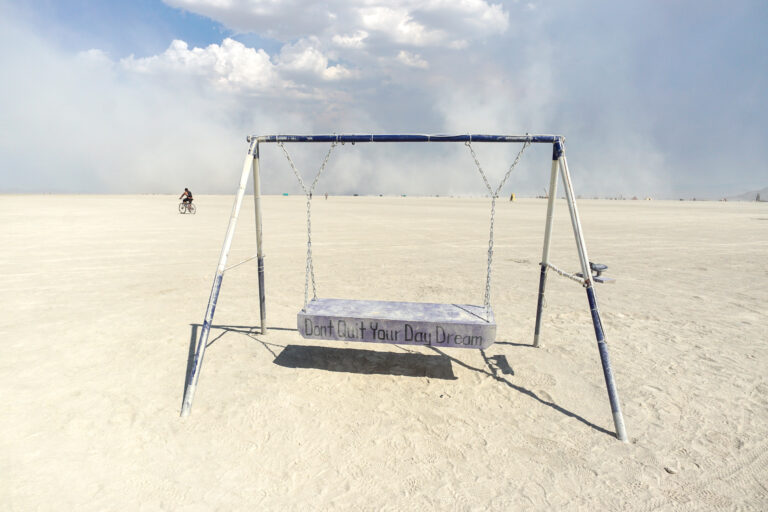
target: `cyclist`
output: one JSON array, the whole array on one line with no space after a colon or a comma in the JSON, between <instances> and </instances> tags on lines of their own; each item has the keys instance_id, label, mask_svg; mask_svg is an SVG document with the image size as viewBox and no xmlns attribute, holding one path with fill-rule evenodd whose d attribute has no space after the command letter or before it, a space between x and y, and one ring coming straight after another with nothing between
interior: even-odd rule
<instances>
[{"instance_id":1,"label":"cyclist","mask_svg":"<svg viewBox=\"0 0 768 512\"><path fill-rule=\"evenodd\" d=\"M191 192L188 188L185 188L183 193L182 194L179 198L179 199L183 199L183 204L187 205L187 209L189 209L189 205L193 202L193 196Z\"/></svg>"}]
</instances>

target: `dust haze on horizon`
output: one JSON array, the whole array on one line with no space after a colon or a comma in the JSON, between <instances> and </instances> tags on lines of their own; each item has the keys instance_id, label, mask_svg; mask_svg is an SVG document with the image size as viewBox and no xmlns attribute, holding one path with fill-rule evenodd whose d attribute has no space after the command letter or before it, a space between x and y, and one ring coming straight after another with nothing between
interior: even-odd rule
<instances>
[{"instance_id":1,"label":"dust haze on horizon","mask_svg":"<svg viewBox=\"0 0 768 512\"><path fill-rule=\"evenodd\" d=\"M241 0L224 3L213 0L120 1L98 6L79 0L35 0L21 4L0 0L0 64L5 78L0 83L0 193L179 193L186 185L197 194L234 193L247 147L246 135L289 133L438 133L563 134L566 138L566 151L576 193L586 197L721 198L767 187L768 170L759 150L768 134L764 121L768 112L768 37L763 29L768 16L768 3L747 0L728 7L715 2L585 2L402 0L367 3ZM317 191L337 194L482 195L487 192L466 146L443 144L349 144L335 148ZM501 194L540 195L548 183L551 146L531 146ZM300 192L285 157L274 144L262 146L262 189L267 194ZM474 147L493 184L502 178L521 146L480 144ZM315 173L329 147L320 144L286 145L306 178Z\"/></svg>"}]
</instances>

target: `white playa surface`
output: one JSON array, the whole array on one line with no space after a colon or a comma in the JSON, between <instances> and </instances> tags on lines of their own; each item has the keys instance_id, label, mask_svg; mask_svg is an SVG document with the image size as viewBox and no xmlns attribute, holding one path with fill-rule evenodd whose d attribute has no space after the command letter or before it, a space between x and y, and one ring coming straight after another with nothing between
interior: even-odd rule
<instances>
[{"instance_id":1,"label":"white playa surface","mask_svg":"<svg viewBox=\"0 0 768 512\"><path fill-rule=\"evenodd\" d=\"M255 260L226 273L191 417L179 417L192 336L202 322L233 196L196 196L197 215L178 215L174 196L5 196L0 196L0 344L0 502L3 510L656 510L767 510L768 502L768 203L581 201L579 205L591 260L607 264L616 283L595 288L631 443L616 441L585 292L578 284L550 273L540 349L531 348L546 206L543 200L500 201L497 212L492 301L498 325L497 342L485 351L303 340L294 329L304 293L305 201L300 196L263 198L268 334L256 334L259 318ZM439 198L318 197L313 202L313 243L319 296L325 297L482 304L490 200ZM564 200L557 201L552 261L572 273L579 268ZM234 264L256 253L252 199L246 199L229 261Z\"/></svg>"}]
</instances>

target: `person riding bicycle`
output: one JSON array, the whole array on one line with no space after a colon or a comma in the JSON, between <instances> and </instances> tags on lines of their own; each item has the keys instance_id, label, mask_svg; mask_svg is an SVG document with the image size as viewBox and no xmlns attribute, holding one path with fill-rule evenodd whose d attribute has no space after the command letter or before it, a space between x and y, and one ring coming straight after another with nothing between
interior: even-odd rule
<instances>
[{"instance_id":1,"label":"person riding bicycle","mask_svg":"<svg viewBox=\"0 0 768 512\"><path fill-rule=\"evenodd\" d=\"M188 188L185 188L184 192L182 194L179 198L179 199L183 199L183 203L192 203L193 201L193 196L191 192Z\"/></svg>"}]
</instances>

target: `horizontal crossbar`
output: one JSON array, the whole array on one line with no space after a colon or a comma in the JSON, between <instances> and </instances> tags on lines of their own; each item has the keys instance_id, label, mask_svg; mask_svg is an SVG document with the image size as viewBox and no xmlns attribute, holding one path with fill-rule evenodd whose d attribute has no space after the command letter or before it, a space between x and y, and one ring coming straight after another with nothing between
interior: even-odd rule
<instances>
[{"instance_id":1,"label":"horizontal crossbar","mask_svg":"<svg viewBox=\"0 0 768 512\"><path fill-rule=\"evenodd\" d=\"M493 135L477 134L447 135L435 134L431 135L417 134L325 134L321 135L271 135L247 136L248 143L255 141L260 143L295 142L313 142L328 143L332 142L345 143L388 142L465 142L528 143L554 143L558 141L562 142L565 138L560 135Z\"/></svg>"}]
</instances>

